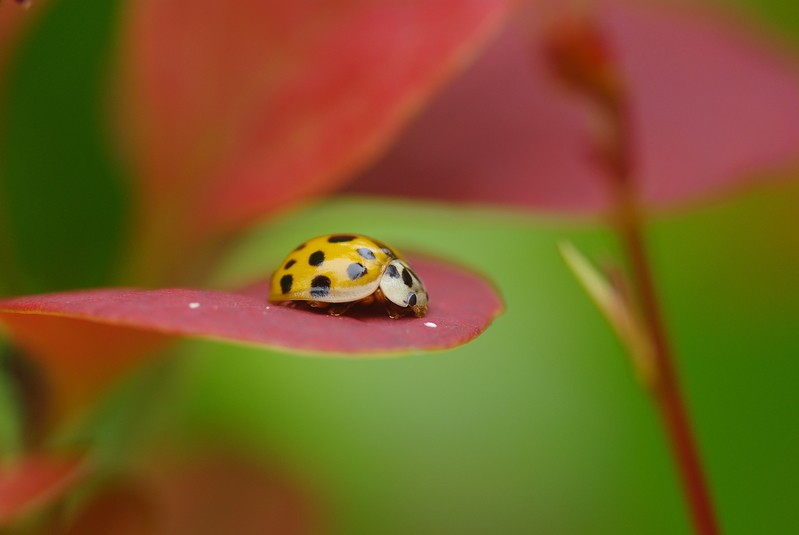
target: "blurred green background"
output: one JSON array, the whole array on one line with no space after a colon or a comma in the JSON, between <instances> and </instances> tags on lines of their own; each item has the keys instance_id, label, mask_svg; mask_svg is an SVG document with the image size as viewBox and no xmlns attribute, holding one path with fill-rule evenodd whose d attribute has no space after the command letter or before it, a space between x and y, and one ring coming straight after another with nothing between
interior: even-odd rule
<instances>
[{"instance_id":1,"label":"blurred green background","mask_svg":"<svg viewBox=\"0 0 799 535\"><path fill-rule=\"evenodd\" d=\"M309 206L256 229L245 237L216 275L216 284L264 276L297 242L336 229L375 235L400 247L451 259L485 273L500 289L508 309L486 333L469 345L439 353L378 360L312 358L206 341L186 341L177 350L183 373L163 440L207 441L220 437L285 465L315 487L331 517L332 532L342 534L689 533L689 526L672 461L648 394L637 384L621 346L560 259L556 245L568 239L592 259L620 258L615 236L602 224L490 210L383 200L339 198ZM799 428L795 415L799 400L799 186L788 182L652 218L648 234L656 277L679 362L678 366L723 527L731 534L788 533L799 524ZM0 110L0 290L7 295L113 284L131 200L122 169L106 141L103 97L114 41L115 2L55 2L9 63ZM787 40L799 38L799 9L792 2L734 0L734 4ZM99 415L96 431L126 434L116 407Z\"/></svg>"}]
</instances>

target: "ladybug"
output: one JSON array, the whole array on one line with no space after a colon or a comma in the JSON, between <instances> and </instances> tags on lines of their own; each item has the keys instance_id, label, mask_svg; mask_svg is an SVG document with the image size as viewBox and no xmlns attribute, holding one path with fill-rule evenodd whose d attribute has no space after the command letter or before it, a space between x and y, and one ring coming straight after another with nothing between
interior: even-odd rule
<instances>
[{"instance_id":1,"label":"ladybug","mask_svg":"<svg viewBox=\"0 0 799 535\"><path fill-rule=\"evenodd\" d=\"M272 276L269 300L273 302L302 301L315 308L326 308L331 315L340 316L356 303L367 305L377 303L384 305L392 320L412 312L417 317L424 317L428 309L428 294L421 280L396 250L377 240L362 235L350 234L331 234L317 237L303 243L292 251Z\"/></svg>"}]
</instances>

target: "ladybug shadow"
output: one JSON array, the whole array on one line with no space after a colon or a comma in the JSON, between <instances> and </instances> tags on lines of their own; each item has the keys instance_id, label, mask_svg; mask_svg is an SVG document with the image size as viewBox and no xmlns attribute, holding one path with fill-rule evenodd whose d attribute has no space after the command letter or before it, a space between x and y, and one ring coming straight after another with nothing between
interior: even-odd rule
<instances>
[{"instance_id":1,"label":"ladybug shadow","mask_svg":"<svg viewBox=\"0 0 799 535\"><path fill-rule=\"evenodd\" d=\"M371 321L400 321L413 319L417 319L413 313L399 314L395 312L393 318L391 315L392 310L381 303L377 302L365 303L361 302L341 304L342 305L323 303L311 304L310 302L302 301L286 301L272 304L332 318L347 318L362 322Z\"/></svg>"}]
</instances>

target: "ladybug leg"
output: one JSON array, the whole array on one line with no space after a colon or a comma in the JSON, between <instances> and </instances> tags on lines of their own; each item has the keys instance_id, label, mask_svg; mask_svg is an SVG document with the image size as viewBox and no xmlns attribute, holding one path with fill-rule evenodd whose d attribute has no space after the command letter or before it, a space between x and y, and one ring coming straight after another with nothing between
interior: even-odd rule
<instances>
[{"instance_id":1,"label":"ladybug leg","mask_svg":"<svg viewBox=\"0 0 799 535\"><path fill-rule=\"evenodd\" d=\"M332 316L340 316L346 313L354 304L354 302L348 302L350 303L345 303L333 305L328 308L328 314Z\"/></svg>"},{"instance_id":2,"label":"ladybug leg","mask_svg":"<svg viewBox=\"0 0 799 535\"><path fill-rule=\"evenodd\" d=\"M387 304L386 305L386 309L387 313L391 319L398 319L403 316L402 315L394 309L391 305Z\"/></svg>"},{"instance_id":3,"label":"ladybug leg","mask_svg":"<svg viewBox=\"0 0 799 535\"><path fill-rule=\"evenodd\" d=\"M385 308L386 312L391 319L399 319L403 314L385 297L380 288L375 291L374 300L382 304Z\"/></svg>"}]
</instances>

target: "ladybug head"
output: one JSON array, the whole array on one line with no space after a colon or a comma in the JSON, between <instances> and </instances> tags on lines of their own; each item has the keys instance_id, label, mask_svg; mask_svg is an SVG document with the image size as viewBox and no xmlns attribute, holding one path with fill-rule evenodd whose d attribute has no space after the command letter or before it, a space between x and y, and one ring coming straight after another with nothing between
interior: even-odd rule
<instances>
[{"instance_id":1,"label":"ladybug head","mask_svg":"<svg viewBox=\"0 0 799 535\"><path fill-rule=\"evenodd\" d=\"M428 295L422 282L405 261L396 259L389 263L385 270L379 286L384 296L395 305L402 308L410 308L417 317L422 317L426 314L428 307Z\"/></svg>"}]
</instances>

